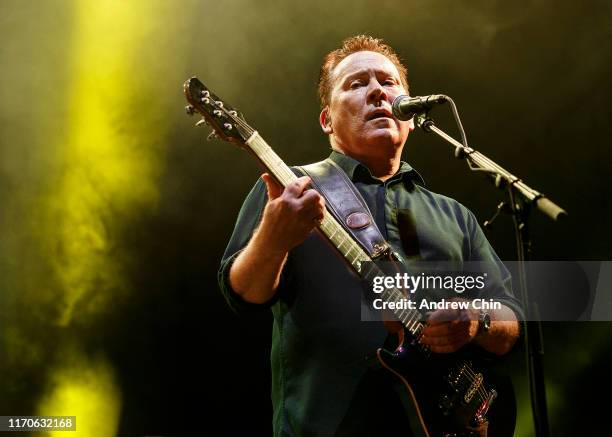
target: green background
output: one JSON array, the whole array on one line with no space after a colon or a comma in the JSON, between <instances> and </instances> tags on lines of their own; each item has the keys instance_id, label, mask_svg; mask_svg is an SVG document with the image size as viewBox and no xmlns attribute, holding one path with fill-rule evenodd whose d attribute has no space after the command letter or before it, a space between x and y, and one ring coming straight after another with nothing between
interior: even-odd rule
<instances>
[{"instance_id":1,"label":"green background","mask_svg":"<svg viewBox=\"0 0 612 437\"><path fill-rule=\"evenodd\" d=\"M233 432L270 433L269 385L269 316L241 320L229 312L216 286L216 269L243 198L261 172L252 159L229 143L204 141L207 132L184 115L183 81L194 74L242 113L289 165L310 162L326 157L328 145L318 126L317 79L321 58L344 38L362 32L385 38L398 52L408 67L412 95L444 93L455 99L471 144L570 211L566 224L554 224L539 214L532 217L535 260L610 260L610 109L612 65L612 6L606 1L333 1L92 1L44 0L33 2L2 0L0 10L0 414L76 414L78 435L184 435L221 423ZM608 323L550 323L545 325L545 370L552 435L584 435L608 425L602 407L590 399L594 392L604 393L611 353ZM430 189L455 198L473 210L482 223L504 196L452 157L452 149L437 138L414 131L403 155L424 177ZM524 364L520 351L509 360L519 399L518 436L533 435ZM515 259L511 219L501 216L488 236L503 259ZM433 112L439 126L457 136L447 107Z\"/></svg>"}]
</instances>

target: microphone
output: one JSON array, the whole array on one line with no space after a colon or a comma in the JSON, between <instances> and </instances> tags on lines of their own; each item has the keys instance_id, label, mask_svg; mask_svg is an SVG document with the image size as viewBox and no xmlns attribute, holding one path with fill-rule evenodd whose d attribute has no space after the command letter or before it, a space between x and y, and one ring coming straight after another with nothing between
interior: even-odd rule
<instances>
[{"instance_id":1,"label":"microphone","mask_svg":"<svg viewBox=\"0 0 612 437\"><path fill-rule=\"evenodd\" d=\"M434 94L434 95L410 97L409 95L401 95L395 98L392 103L392 112L395 117L400 120L409 120L418 113L426 112L434 106L438 104L444 104L448 99L448 97L444 95Z\"/></svg>"}]
</instances>

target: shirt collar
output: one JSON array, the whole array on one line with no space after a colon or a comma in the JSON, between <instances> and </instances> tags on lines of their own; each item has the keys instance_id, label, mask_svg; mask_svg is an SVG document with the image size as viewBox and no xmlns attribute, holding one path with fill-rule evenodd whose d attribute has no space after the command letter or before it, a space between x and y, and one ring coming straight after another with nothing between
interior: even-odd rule
<instances>
[{"instance_id":1,"label":"shirt collar","mask_svg":"<svg viewBox=\"0 0 612 437\"><path fill-rule=\"evenodd\" d=\"M342 168L352 181L356 181L359 177L360 174L367 174L372 179L377 179L372 176L370 171L364 164L349 156L341 153L333 149L329 157L329 158ZM420 185L425 186L425 182L421 175L406 162L405 161L401 161L399 169L393 178L401 177L406 182L410 181Z\"/></svg>"}]
</instances>

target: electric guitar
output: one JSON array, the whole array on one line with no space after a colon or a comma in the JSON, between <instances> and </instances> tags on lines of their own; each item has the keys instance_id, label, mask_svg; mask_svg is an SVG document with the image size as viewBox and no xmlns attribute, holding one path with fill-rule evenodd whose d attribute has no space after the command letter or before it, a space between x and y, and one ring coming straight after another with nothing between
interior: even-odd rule
<instances>
[{"instance_id":1,"label":"electric guitar","mask_svg":"<svg viewBox=\"0 0 612 437\"><path fill-rule=\"evenodd\" d=\"M412 431L422 435L440 437L459 433L467 427L476 427L484 422L497 406L498 391L491 386L483 369L485 364L475 365L474 356L460 351L453 354L435 354L420 343L419 339L425 326L422 315L418 310L399 309L391 311L403 326L400 344L394 351L379 349L376 354L380 364L398 378L399 383L405 387L413 408L409 411L412 427L419 426ZM216 137L236 144L253 155L267 171L284 187L295 181L297 177L294 173L238 112L223 102L195 77L185 81L184 90L187 101L186 112L190 115L197 113L203 117L196 125L208 124L213 130L209 138ZM355 273L360 277L369 281L385 274L373 263L371 258L334 217L327 211L317 230L328 240ZM405 297L399 289L386 289L378 296L387 302L400 302ZM512 411L502 411L500 415L515 415L514 398L511 394L512 402L507 402L505 408ZM513 422L511 426L494 434L512 436Z\"/></svg>"}]
</instances>

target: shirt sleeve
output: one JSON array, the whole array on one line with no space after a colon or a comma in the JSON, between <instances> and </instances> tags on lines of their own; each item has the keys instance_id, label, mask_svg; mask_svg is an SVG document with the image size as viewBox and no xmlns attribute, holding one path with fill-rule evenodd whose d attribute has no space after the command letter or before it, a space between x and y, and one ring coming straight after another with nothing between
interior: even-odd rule
<instances>
[{"instance_id":1,"label":"shirt sleeve","mask_svg":"<svg viewBox=\"0 0 612 437\"><path fill-rule=\"evenodd\" d=\"M487 281L488 285L483 292L482 297L491 298L510 308L515 314L516 318L520 321L524 320L524 314L521 302L514 294L512 288L512 278L510 272L500 259L489 242L479 224L473 213L466 208L467 216L466 223L470 237L470 252L469 261L482 263L484 269L488 275Z\"/></svg>"},{"instance_id":2,"label":"shirt sleeve","mask_svg":"<svg viewBox=\"0 0 612 437\"><path fill-rule=\"evenodd\" d=\"M267 201L267 191L263 181L260 177L246 198L241 208L230 240L221 261L220 268L218 272L218 283L221 291L228 304L234 312L241 313L258 310L269 306L274 303L275 298L268 302L261 304L250 303L243 300L242 297L233 290L230 284L229 275L232 264L250 240L261 219L262 213Z\"/></svg>"}]
</instances>

